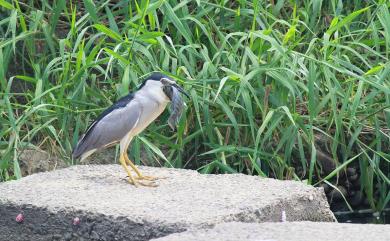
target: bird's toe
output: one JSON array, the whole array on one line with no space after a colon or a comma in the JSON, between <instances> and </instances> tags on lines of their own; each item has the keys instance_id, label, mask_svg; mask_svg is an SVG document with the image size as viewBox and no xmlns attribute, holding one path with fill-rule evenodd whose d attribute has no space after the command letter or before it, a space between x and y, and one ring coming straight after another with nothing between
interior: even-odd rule
<instances>
[{"instance_id":1,"label":"bird's toe","mask_svg":"<svg viewBox=\"0 0 390 241\"><path fill-rule=\"evenodd\" d=\"M134 178L138 179L136 180L140 180L155 181L161 179L166 179L166 177L162 177L148 176L139 176Z\"/></svg>"},{"instance_id":2,"label":"bird's toe","mask_svg":"<svg viewBox=\"0 0 390 241\"><path fill-rule=\"evenodd\" d=\"M153 181L145 180L141 180L137 182L139 183L138 184L143 186L150 187L157 187L159 186L158 183L157 183Z\"/></svg>"}]
</instances>

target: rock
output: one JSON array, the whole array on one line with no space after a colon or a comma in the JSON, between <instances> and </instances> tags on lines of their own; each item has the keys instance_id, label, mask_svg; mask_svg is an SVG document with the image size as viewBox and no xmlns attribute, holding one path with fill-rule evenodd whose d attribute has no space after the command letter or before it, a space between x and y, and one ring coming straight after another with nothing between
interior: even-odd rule
<instances>
[{"instance_id":1,"label":"rock","mask_svg":"<svg viewBox=\"0 0 390 241\"><path fill-rule=\"evenodd\" d=\"M342 196L346 197L347 193L347 192L346 188L340 185L339 186L338 184L337 189L332 189L334 190L330 191L329 196L332 201L344 200Z\"/></svg>"},{"instance_id":2,"label":"rock","mask_svg":"<svg viewBox=\"0 0 390 241\"><path fill-rule=\"evenodd\" d=\"M350 176L347 178L351 181L355 181L358 180L359 176L358 174L354 174Z\"/></svg>"},{"instance_id":3,"label":"rock","mask_svg":"<svg viewBox=\"0 0 390 241\"><path fill-rule=\"evenodd\" d=\"M353 185L355 190L356 189L360 189L360 187L361 185L359 176L357 174L355 177L355 175L351 177L350 176L349 182L350 180Z\"/></svg>"},{"instance_id":4,"label":"rock","mask_svg":"<svg viewBox=\"0 0 390 241\"><path fill-rule=\"evenodd\" d=\"M346 169L347 173L348 176L352 176L358 173L356 173L356 168L352 167L349 167Z\"/></svg>"},{"instance_id":5,"label":"rock","mask_svg":"<svg viewBox=\"0 0 390 241\"><path fill-rule=\"evenodd\" d=\"M108 148L101 151L98 151L89 157L79 162L81 163L78 163L84 165L93 164L112 164L119 163L119 159L118 161L119 156L119 152L117 152L116 148Z\"/></svg>"},{"instance_id":6,"label":"rock","mask_svg":"<svg viewBox=\"0 0 390 241\"><path fill-rule=\"evenodd\" d=\"M129 240L147 240L194 228L211 227L218 223L235 221L254 222L280 221L284 210L287 221L335 221L322 189L312 187L296 181L282 181L240 174L210 175L203 175L191 170L139 167L145 175L151 175L168 178L159 180L159 188L138 187L128 184L125 173L120 165L81 165L50 172L34 174L21 179L0 184L0 240L48 240L59 235L65 236L73 240ZM22 211L25 217L24 222L15 225L15 216ZM79 217L80 223L74 225L74 217Z\"/></svg>"},{"instance_id":7,"label":"rock","mask_svg":"<svg viewBox=\"0 0 390 241\"><path fill-rule=\"evenodd\" d=\"M347 193L350 193L354 188L354 186L350 181L346 180L343 182L343 188L344 186L347 191Z\"/></svg>"},{"instance_id":8,"label":"rock","mask_svg":"<svg viewBox=\"0 0 390 241\"><path fill-rule=\"evenodd\" d=\"M330 186L329 185L325 183L322 183L318 186L323 188L325 193L328 194L330 191Z\"/></svg>"},{"instance_id":9,"label":"rock","mask_svg":"<svg viewBox=\"0 0 390 241\"><path fill-rule=\"evenodd\" d=\"M355 192L354 192L352 196L349 200L349 203L353 206L359 206L362 202L364 197L362 192L361 191L357 191Z\"/></svg>"},{"instance_id":10,"label":"rock","mask_svg":"<svg viewBox=\"0 0 390 241\"><path fill-rule=\"evenodd\" d=\"M331 156L331 155L318 149L317 149L316 153L316 157L318 162L321 166L325 176L326 175L327 175L333 171L336 167L336 163Z\"/></svg>"},{"instance_id":11,"label":"rock","mask_svg":"<svg viewBox=\"0 0 390 241\"><path fill-rule=\"evenodd\" d=\"M294 222L272 223L246 223L230 222L216 225L214 228L202 230L192 230L181 233L168 235L168 236L151 240L154 241L177 241L181 240L190 241L219 240L217 241L234 241L238 240L243 241L317 241L365 241L369 240L382 241L389 241L390 225L366 224L347 224L316 222Z\"/></svg>"},{"instance_id":12,"label":"rock","mask_svg":"<svg viewBox=\"0 0 390 241\"><path fill-rule=\"evenodd\" d=\"M51 155L49 153L39 149L25 149L20 153L19 157L21 172L23 176L30 175L34 173L49 171L65 167L66 163L61 159Z\"/></svg>"}]
</instances>

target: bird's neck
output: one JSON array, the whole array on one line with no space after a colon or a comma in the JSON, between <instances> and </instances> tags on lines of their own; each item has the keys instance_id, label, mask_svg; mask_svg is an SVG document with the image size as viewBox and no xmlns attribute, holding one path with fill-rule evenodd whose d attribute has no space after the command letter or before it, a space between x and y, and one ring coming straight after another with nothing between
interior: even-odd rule
<instances>
[{"instance_id":1,"label":"bird's neck","mask_svg":"<svg viewBox=\"0 0 390 241\"><path fill-rule=\"evenodd\" d=\"M148 84L146 85L138 91L136 95L142 96L155 101L161 104L165 104L169 102L169 98L167 96L164 92L162 86L162 84Z\"/></svg>"}]
</instances>

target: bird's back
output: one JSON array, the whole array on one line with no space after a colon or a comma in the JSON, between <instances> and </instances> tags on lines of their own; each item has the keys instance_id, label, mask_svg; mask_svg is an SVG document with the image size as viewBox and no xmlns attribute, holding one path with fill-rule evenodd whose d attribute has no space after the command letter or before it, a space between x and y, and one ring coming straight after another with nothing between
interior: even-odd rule
<instances>
[{"instance_id":1,"label":"bird's back","mask_svg":"<svg viewBox=\"0 0 390 241\"><path fill-rule=\"evenodd\" d=\"M118 142L128 133L138 120L139 116L139 108L137 108L138 103L134 99L134 95L131 93L120 99L100 114L96 120L88 127L86 133L82 136L74 149L72 154L73 158L78 158L87 152L95 149L99 149L105 146Z\"/></svg>"}]
</instances>

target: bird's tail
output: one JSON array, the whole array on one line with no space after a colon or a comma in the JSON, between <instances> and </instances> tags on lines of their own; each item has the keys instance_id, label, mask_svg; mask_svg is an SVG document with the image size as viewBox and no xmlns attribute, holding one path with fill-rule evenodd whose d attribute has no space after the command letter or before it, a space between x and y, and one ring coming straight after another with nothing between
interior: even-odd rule
<instances>
[{"instance_id":1,"label":"bird's tail","mask_svg":"<svg viewBox=\"0 0 390 241\"><path fill-rule=\"evenodd\" d=\"M72 158L74 159L78 159L85 151L85 145L83 145L84 143L84 139L85 135L83 135L79 140L74 148L72 152Z\"/></svg>"}]
</instances>

